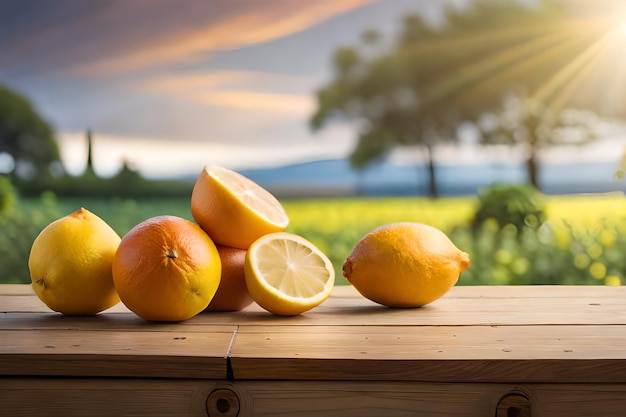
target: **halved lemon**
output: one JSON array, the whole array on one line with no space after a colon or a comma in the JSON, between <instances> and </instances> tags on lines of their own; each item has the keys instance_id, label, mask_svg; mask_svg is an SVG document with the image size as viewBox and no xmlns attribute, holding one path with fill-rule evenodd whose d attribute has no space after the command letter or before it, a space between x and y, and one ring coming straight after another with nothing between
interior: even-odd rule
<instances>
[{"instance_id":1,"label":"halved lemon","mask_svg":"<svg viewBox=\"0 0 626 417\"><path fill-rule=\"evenodd\" d=\"M247 288L254 301L266 310L274 314L290 316L299 314L309 310L319 305L329 297L334 286L335 274L332 263L324 253L309 241L300 236L285 232L278 232L266 235L255 241L248 249L245 261L245 275Z\"/></svg>"},{"instance_id":2,"label":"halved lemon","mask_svg":"<svg viewBox=\"0 0 626 417\"><path fill-rule=\"evenodd\" d=\"M242 249L246 249L258 238L269 233L284 231L289 223L289 219L281 203L268 191L250 179L234 171L216 165L209 165L204 167L194 186L191 198L191 212L193 217L200 226L216 243L226 246Z\"/></svg>"}]
</instances>

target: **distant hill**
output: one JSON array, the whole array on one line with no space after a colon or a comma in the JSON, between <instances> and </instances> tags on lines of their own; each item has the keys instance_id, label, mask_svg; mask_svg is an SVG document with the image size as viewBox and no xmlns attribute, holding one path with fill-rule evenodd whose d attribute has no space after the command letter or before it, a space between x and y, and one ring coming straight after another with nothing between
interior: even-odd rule
<instances>
[{"instance_id":1,"label":"distant hill","mask_svg":"<svg viewBox=\"0 0 626 417\"><path fill-rule=\"evenodd\" d=\"M252 179L275 194L282 197L363 195L368 196L396 196L425 195L427 188L427 172L425 166L400 165L387 162L374 165L361 172L353 170L346 159L331 159L288 165L274 168L239 170L244 175ZM619 167L606 163L578 163L574 164L545 164L540 167L540 180L544 193L551 194L591 193L618 191L626 191L626 179L615 179L615 173ZM526 182L526 172L523 163L515 164L492 163L484 165L440 165L436 167L439 190L442 196L472 195L480 188L495 182L500 182L517 184Z\"/></svg>"}]
</instances>

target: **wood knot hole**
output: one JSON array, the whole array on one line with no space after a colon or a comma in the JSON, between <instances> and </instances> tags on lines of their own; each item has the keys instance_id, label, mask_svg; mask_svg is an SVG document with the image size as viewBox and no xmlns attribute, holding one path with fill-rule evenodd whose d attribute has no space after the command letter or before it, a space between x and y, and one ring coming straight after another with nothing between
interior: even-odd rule
<instances>
[{"instance_id":1,"label":"wood knot hole","mask_svg":"<svg viewBox=\"0 0 626 417\"><path fill-rule=\"evenodd\" d=\"M234 417L238 416L240 408L240 403L237 394L231 390L226 388L220 388L211 392L207 398L206 405L207 412L209 417Z\"/></svg>"},{"instance_id":2,"label":"wood knot hole","mask_svg":"<svg viewBox=\"0 0 626 417\"><path fill-rule=\"evenodd\" d=\"M525 395L519 394L508 394L499 401L496 411L496 417L532 417L531 406L529 399Z\"/></svg>"}]
</instances>

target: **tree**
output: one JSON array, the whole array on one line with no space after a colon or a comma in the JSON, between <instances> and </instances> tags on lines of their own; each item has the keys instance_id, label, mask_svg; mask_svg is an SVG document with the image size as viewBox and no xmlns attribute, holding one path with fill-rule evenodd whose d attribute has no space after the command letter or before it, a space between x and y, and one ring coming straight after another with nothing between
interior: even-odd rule
<instances>
[{"instance_id":1,"label":"tree","mask_svg":"<svg viewBox=\"0 0 626 417\"><path fill-rule=\"evenodd\" d=\"M10 175L28 178L35 178L48 175L53 164L60 164L60 155L58 145L55 140L53 130L49 124L39 116L27 98L5 87L0 86L0 153L6 153L12 157L14 162Z\"/></svg>"},{"instance_id":2,"label":"tree","mask_svg":"<svg viewBox=\"0 0 626 417\"><path fill-rule=\"evenodd\" d=\"M418 93L411 81L411 75L416 64L410 55L395 50L377 55L367 54L372 50L378 50L377 46L381 39L374 31L364 32L362 48L345 47L338 49L334 57L335 80L327 86L317 91L318 109L311 119L312 128L317 130L336 117L344 118L355 121L359 128L359 141L349 160L354 168L361 169L374 161L384 158L393 147L400 145L421 145L426 151L429 170L429 193L432 197L437 195L433 154L433 148L436 142L443 137L453 139L454 135L445 135L445 131L451 124L443 122L445 114L438 114L430 109L418 106L417 99ZM425 39L438 36L418 16L411 16L405 20L404 33L401 38L419 26Z\"/></svg>"},{"instance_id":3,"label":"tree","mask_svg":"<svg viewBox=\"0 0 626 417\"><path fill-rule=\"evenodd\" d=\"M448 8L443 25L431 25L418 15L405 16L400 32L384 47L372 48L373 44L384 44L379 36L364 35L362 43L352 47L342 47L333 55L334 79L317 92L318 107L311 119L311 127L316 130L335 120L341 119L353 122L358 129L359 141L351 156L352 166L361 168L376 160L384 158L393 147L405 145L421 146L427 152L430 177L430 195L437 195L433 150L439 142L456 139L456 126L465 121L476 121L486 113L496 113L506 95L515 94L541 103L557 115L573 104L592 106L603 101L586 100L576 93L598 47L598 41L607 38L607 33L621 21L609 13L601 19L585 19L580 12L556 0L544 0L533 6L514 1L477 0L467 9ZM529 158L535 162L534 154Z\"/></svg>"},{"instance_id":4,"label":"tree","mask_svg":"<svg viewBox=\"0 0 626 417\"><path fill-rule=\"evenodd\" d=\"M494 144L521 145L527 154L525 162L529 181L535 188L540 189L538 156L541 149L556 145L583 145L595 139L599 121L596 115L589 111L581 111L570 109L557 112L541 103L514 96L505 98L502 110L496 115L484 115L479 123L483 144Z\"/></svg>"}]
</instances>

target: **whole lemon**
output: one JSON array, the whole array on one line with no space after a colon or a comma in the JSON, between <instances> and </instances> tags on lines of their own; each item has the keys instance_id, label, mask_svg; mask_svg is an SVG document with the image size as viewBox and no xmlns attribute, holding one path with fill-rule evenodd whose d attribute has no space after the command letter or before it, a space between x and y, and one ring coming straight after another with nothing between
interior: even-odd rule
<instances>
[{"instance_id":1,"label":"whole lemon","mask_svg":"<svg viewBox=\"0 0 626 417\"><path fill-rule=\"evenodd\" d=\"M127 308L146 320L157 321L180 321L188 319L196 315L207 307L214 296L219 286L222 266L218 251L213 241L198 225L186 219L170 215L164 215L148 219L136 225L123 237L113 260L113 281L122 301Z\"/></svg>"},{"instance_id":2,"label":"whole lemon","mask_svg":"<svg viewBox=\"0 0 626 417\"><path fill-rule=\"evenodd\" d=\"M443 232L436 228L425 224L404 222L385 225L370 232L359 241L346 260L343 266L343 275L363 296L377 303L393 307L419 307L437 300L456 284L461 273L469 267L469 255L459 250Z\"/></svg>"},{"instance_id":3,"label":"whole lemon","mask_svg":"<svg viewBox=\"0 0 626 417\"><path fill-rule=\"evenodd\" d=\"M92 315L116 305L120 300L114 288L112 276L112 260L120 242L120 236L103 220L83 207L72 213L49 224L35 239L32 245L28 263L33 288L38 297L51 309L67 315Z\"/></svg>"}]
</instances>

